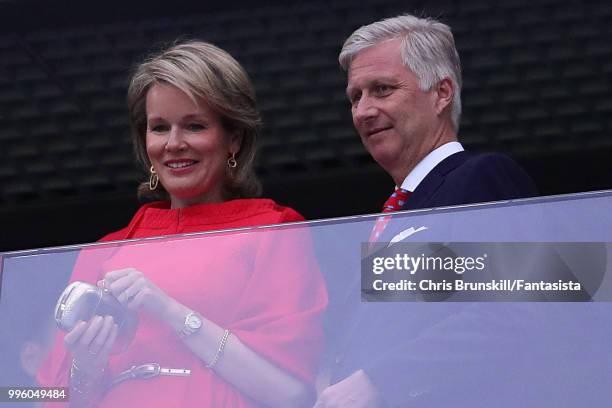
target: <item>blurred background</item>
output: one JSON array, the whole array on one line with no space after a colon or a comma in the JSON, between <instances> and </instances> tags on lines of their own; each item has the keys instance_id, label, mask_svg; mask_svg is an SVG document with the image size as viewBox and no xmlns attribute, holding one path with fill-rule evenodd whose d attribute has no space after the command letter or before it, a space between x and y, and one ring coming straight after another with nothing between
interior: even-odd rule
<instances>
[{"instance_id":1,"label":"blurred background","mask_svg":"<svg viewBox=\"0 0 612 408\"><path fill-rule=\"evenodd\" d=\"M130 69L152 51L177 39L197 38L210 41L230 52L247 69L254 83L265 123L256 167L264 187L264 195L297 209L309 219L377 212L391 190L394 182L370 159L353 128L345 93L346 79L336 60L344 38L361 25L405 12L436 17L452 27L462 62L464 85L460 141L471 151L502 151L521 163L536 181L543 196L612 188L612 8L610 0L570 1L566 0L366 1L336 0L299 2L273 1L189 2L180 0L159 5L143 1L57 1L0 0L0 251L89 242L126 225L137 207L136 185L148 177L135 164L129 134L125 98Z\"/></svg>"}]
</instances>

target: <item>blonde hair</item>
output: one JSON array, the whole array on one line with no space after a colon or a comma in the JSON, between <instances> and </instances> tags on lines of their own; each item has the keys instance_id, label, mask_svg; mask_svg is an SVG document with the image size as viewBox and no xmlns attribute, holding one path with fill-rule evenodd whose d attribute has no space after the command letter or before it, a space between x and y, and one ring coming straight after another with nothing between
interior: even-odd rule
<instances>
[{"instance_id":1,"label":"blonde hair","mask_svg":"<svg viewBox=\"0 0 612 408\"><path fill-rule=\"evenodd\" d=\"M256 106L255 91L244 68L227 52L209 43L198 41L189 41L176 44L150 56L136 68L129 85L127 99L132 138L136 156L147 172L151 166L146 149L146 97L149 90L155 83L165 83L176 87L187 95L196 103L203 101L218 115L224 128L241 139L240 149L236 155L237 166L228 172L223 184L225 199L252 197L260 194L261 188L254 171L254 162L261 119ZM139 186L138 195L141 200L168 199L168 195L161 185L154 191L149 190L147 181Z\"/></svg>"}]
</instances>

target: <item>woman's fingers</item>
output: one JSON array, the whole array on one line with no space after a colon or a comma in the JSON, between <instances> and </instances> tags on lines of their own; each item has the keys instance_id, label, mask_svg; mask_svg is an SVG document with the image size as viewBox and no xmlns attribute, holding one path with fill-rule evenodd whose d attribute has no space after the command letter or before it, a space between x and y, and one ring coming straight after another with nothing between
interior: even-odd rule
<instances>
[{"instance_id":1,"label":"woman's fingers","mask_svg":"<svg viewBox=\"0 0 612 408\"><path fill-rule=\"evenodd\" d=\"M91 373L98 373L108 362L109 355L118 333L118 327L114 322L112 316L95 316L87 323L85 323L85 329L79 338L72 344L71 351L76 364L80 370Z\"/></svg>"},{"instance_id":2,"label":"woman's fingers","mask_svg":"<svg viewBox=\"0 0 612 408\"><path fill-rule=\"evenodd\" d=\"M110 289L112 294L120 301L123 301L122 296L126 290L132 286L136 279L136 275L135 277L133 273L117 280L110 285Z\"/></svg>"},{"instance_id":3,"label":"woman's fingers","mask_svg":"<svg viewBox=\"0 0 612 408\"><path fill-rule=\"evenodd\" d=\"M99 286L110 291L121 303L125 305L146 285L146 281L141 272L132 268L120 270L112 271L106 274L104 278L98 285Z\"/></svg>"},{"instance_id":4,"label":"woman's fingers","mask_svg":"<svg viewBox=\"0 0 612 408\"><path fill-rule=\"evenodd\" d=\"M119 328L117 324L113 322L111 326L110 327L109 333L107 337L105 342L100 351L100 355L106 356L110 355L110 353L119 333Z\"/></svg>"},{"instance_id":5,"label":"woman's fingers","mask_svg":"<svg viewBox=\"0 0 612 408\"><path fill-rule=\"evenodd\" d=\"M114 321L112 316L105 316L102 320L102 325L99 331L88 346L88 352L93 355L101 354L101 351L106 343L111 331Z\"/></svg>"},{"instance_id":6,"label":"woman's fingers","mask_svg":"<svg viewBox=\"0 0 612 408\"><path fill-rule=\"evenodd\" d=\"M129 286L124 287L120 292L116 294L117 299L123 304L126 305L131 298L132 298L139 292L143 285L143 282L139 279L135 279L130 282Z\"/></svg>"},{"instance_id":7,"label":"woman's fingers","mask_svg":"<svg viewBox=\"0 0 612 408\"><path fill-rule=\"evenodd\" d=\"M169 301L168 296L149 280L140 271L133 268L110 271L104 275L104 279L98 282L99 287L111 293L125 307L133 311L141 309L147 309L147 311L156 315L163 314L167 308Z\"/></svg>"},{"instance_id":8,"label":"woman's fingers","mask_svg":"<svg viewBox=\"0 0 612 408\"><path fill-rule=\"evenodd\" d=\"M72 349L76 343L80 338L87 328L89 323L83 321L79 321L70 332L67 333L64 338L64 342L69 349Z\"/></svg>"},{"instance_id":9,"label":"woman's fingers","mask_svg":"<svg viewBox=\"0 0 612 408\"><path fill-rule=\"evenodd\" d=\"M79 341L79 346L84 348L89 349L89 345L96 336L102 327L103 319L101 316L96 315L89 321L88 326L86 330L81 337Z\"/></svg>"},{"instance_id":10,"label":"woman's fingers","mask_svg":"<svg viewBox=\"0 0 612 408\"><path fill-rule=\"evenodd\" d=\"M104 275L104 280L111 284L117 280L130 274L134 272L138 272L136 269L132 268L124 268L126 269L121 269L115 270L108 272Z\"/></svg>"}]
</instances>

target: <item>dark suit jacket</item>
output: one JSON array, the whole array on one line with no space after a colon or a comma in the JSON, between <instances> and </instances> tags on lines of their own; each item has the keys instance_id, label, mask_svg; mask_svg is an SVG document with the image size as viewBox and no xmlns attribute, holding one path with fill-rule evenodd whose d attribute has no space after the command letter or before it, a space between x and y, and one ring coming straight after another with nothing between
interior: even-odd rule
<instances>
[{"instance_id":1,"label":"dark suit jacket","mask_svg":"<svg viewBox=\"0 0 612 408\"><path fill-rule=\"evenodd\" d=\"M466 151L462 151L449 156L435 167L421 182L403 208L405 210L476 203L536 196L538 193L534 183L524 170L508 157L503 155L494 153L484 154L473 154Z\"/></svg>"},{"instance_id":2,"label":"dark suit jacket","mask_svg":"<svg viewBox=\"0 0 612 408\"><path fill-rule=\"evenodd\" d=\"M452 402L435 398L440 395L457 397L463 388L464 380L461 375L479 370L483 358L490 363L497 354L479 357L475 353L464 350L469 356L461 356L463 342L452 337L461 333L466 333L464 325L489 325L488 317L497 321L500 315L507 315L508 319L521 315L513 305L496 313L477 314L464 303L360 303L358 289L350 294L345 303L346 320L333 325L340 330L332 372L332 382L337 382L359 369L364 369L390 406L404 406L410 403L427 405ZM516 163L506 156L498 154L473 154L465 151L451 155L436 166L422 181L406 203L404 210L467 204L537 196L536 186L531 179ZM509 334L521 329L514 318L502 325L494 337L502 353L518 352L525 345L515 341L517 336ZM385 230L380 240L387 241L398 231ZM488 343L493 339L479 339L477 334L472 340Z\"/></svg>"},{"instance_id":3,"label":"dark suit jacket","mask_svg":"<svg viewBox=\"0 0 612 408\"><path fill-rule=\"evenodd\" d=\"M346 317L333 324L342 334L337 345L331 382L340 381L360 369L364 370L390 407L420 406L425 407L457 406L462 407L564 407L603 406L602 401L612 401L612 392L607 385L612 377L609 367L612 360L612 350L609 346L609 329L612 319L605 303L517 302L361 302L358 283L344 299ZM503 200L536 195L534 184L521 168L507 157L497 154L473 155L465 151L448 157L429 173L406 203L405 210ZM583 273L604 275L606 254L594 248L597 261ZM390 222L380 241L388 241L407 225ZM516 273L523 273L528 270L516 264ZM555 270L564 265L555 262Z\"/></svg>"}]
</instances>

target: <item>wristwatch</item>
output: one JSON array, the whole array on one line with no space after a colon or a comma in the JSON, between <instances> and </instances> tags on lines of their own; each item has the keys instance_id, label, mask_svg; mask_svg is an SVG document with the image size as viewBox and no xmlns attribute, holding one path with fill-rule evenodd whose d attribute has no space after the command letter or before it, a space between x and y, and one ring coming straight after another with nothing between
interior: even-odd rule
<instances>
[{"instance_id":1,"label":"wristwatch","mask_svg":"<svg viewBox=\"0 0 612 408\"><path fill-rule=\"evenodd\" d=\"M194 311L190 311L186 316L184 321L183 326L179 333L182 338L189 336L198 331L202 327L203 323L201 315Z\"/></svg>"}]
</instances>

